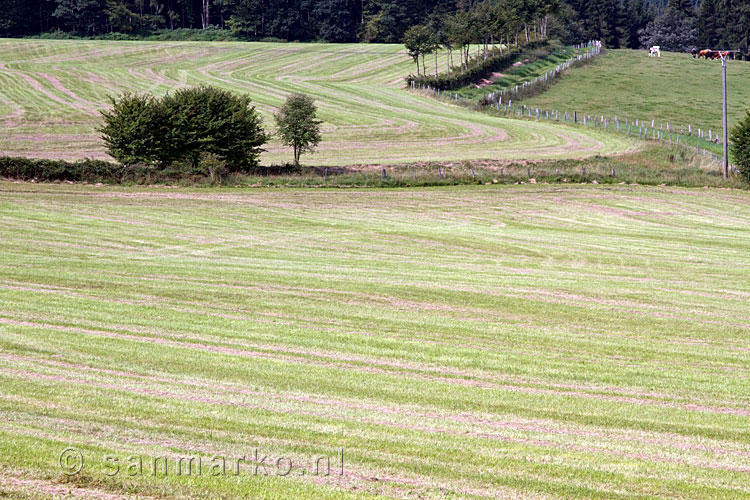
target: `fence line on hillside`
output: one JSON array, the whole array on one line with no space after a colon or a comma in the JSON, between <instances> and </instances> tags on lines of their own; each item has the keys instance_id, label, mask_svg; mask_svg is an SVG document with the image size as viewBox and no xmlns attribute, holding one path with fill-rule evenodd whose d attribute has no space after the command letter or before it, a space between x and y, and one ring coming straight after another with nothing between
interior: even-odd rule
<instances>
[{"instance_id":1,"label":"fence line on hillside","mask_svg":"<svg viewBox=\"0 0 750 500\"><path fill-rule=\"evenodd\" d=\"M504 90L497 92L490 93L483 97L478 99L461 96L454 92L448 91L441 91L424 84L413 81L411 84L411 89L431 92L439 96L445 96L446 94L453 100L457 102L472 103L478 104L483 101L502 104L503 96L517 93L540 84L547 82L580 61L587 60L601 54L602 45L600 41L591 41L586 43L574 45L574 50L587 50L582 54L578 54L559 64L553 69L534 79Z\"/></svg>"},{"instance_id":2,"label":"fence line on hillside","mask_svg":"<svg viewBox=\"0 0 750 500\"><path fill-rule=\"evenodd\" d=\"M596 41L592 41L585 44L580 44L573 47L577 50L585 49L587 51L572 57L540 76L511 88L505 89L499 92L493 92L481 99L489 103L498 103L502 105L503 97L510 96L537 86L546 83L568 69L573 65L597 56L601 54L601 42Z\"/></svg>"},{"instance_id":3,"label":"fence line on hillside","mask_svg":"<svg viewBox=\"0 0 750 500\"><path fill-rule=\"evenodd\" d=\"M512 117L561 123L598 129L614 133L619 133L637 137L642 140L657 141L674 146L683 148L712 163L717 163L721 167L722 155L706 148L708 144L721 145L720 135L710 130L706 131L700 128L693 129L692 125L681 126L677 130L668 122L659 123L655 120L623 119L618 116L608 117L603 115L595 116L573 112L565 112L557 110L548 110L521 105L513 106L510 101L502 105L498 102L488 106L501 115ZM736 166L732 165L732 171L737 172ZM711 140L706 140L707 131Z\"/></svg>"},{"instance_id":4,"label":"fence line on hillside","mask_svg":"<svg viewBox=\"0 0 750 500\"><path fill-rule=\"evenodd\" d=\"M578 61L591 58L601 53L601 42L594 41L584 44L575 45L575 49L588 48L594 49L566 60L555 68L529 82L495 93L491 93L479 99L460 96L454 92L436 90L430 87L416 86L415 89L434 97L448 102L463 105L483 105L491 108L501 115L571 124L634 136L636 133L639 139L657 141L694 151L696 155L712 163L716 162L720 164L723 156L706 148L707 144L721 145L719 133L714 133L713 129L695 128L689 123L686 128L684 124L676 128L668 121L659 122L657 128L657 120L623 119L618 115L611 117L581 114L574 112L533 108L523 105L513 107L512 98L503 103L503 96L519 92L535 85L543 84L560 74ZM731 165L732 171L737 172L736 166Z\"/></svg>"}]
</instances>

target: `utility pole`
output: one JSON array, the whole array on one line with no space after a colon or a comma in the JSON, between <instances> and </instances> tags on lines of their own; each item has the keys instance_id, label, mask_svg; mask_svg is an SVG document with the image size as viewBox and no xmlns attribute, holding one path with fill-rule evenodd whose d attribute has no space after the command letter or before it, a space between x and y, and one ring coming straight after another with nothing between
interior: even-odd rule
<instances>
[{"instance_id":1,"label":"utility pole","mask_svg":"<svg viewBox=\"0 0 750 500\"><path fill-rule=\"evenodd\" d=\"M724 179L727 179L729 174L728 149L727 111L727 79L726 72L728 53L725 55L720 52L720 55L722 63L722 75L723 97L723 175Z\"/></svg>"}]
</instances>

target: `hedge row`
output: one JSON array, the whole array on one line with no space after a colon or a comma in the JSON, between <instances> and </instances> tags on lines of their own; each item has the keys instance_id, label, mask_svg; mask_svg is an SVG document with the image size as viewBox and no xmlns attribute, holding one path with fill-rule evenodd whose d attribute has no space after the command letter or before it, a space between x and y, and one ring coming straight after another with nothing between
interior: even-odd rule
<instances>
[{"instance_id":1,"label":"hedge row","mask_svg":"<svg viewBox=\"0 0 750 500\"><path fill-rule=\"evenodd\" d=\"M242 42L251 41L279 43L287 41L274 37L261 37L255 38L239 35L227 29L220 29L179 28L175 29L139 30L129 33L113 32L87 36L56 30L26 37L33 39L62 40L95 40L118 41L231 41Z\"/></svg>"},{"instance_id":2,"label":"hedge row","mask_svg":"<svg viewBox=\"0 0 750 500\"><path fill-rule=\"evenodd\" d=\"M455 90L479 81L492 73L501 71L509 67L518 59L521 54L520 50L514 49L507 50L501 54L497 49L490 53L489 57L485 60L482 55L473 59L468 70L449 73L440 73L437 77L424 75L420 76L410 75L406 78L407 86L415 85L429 87L435 90ZM547 45L547 41L533 41L524 46L524 50L534 50Z\"/></svg>"},{"instance_id":3,"label":"hedge row","mask_svg":"<svg viewBox=\"0 0 750 500\"><path fill-rule=\"evenodd\" d=\"M85 160L74 162L68 162L60 160L35 159L15 157L0 157L0 177L9 179L29 181L33 180L45 182L62 181L85 182L107 182L118 181L127 173L127 169L122 165L100 160Z\"/></svg>"},{"instance_id":4,"label":"hedge row","mask_svg":"<svg viewBox=\"0 0 750 500\"><path fill-rule=\"evenodd\" d=\"M37 159L18 157L0 157L0 178L24 181L49 182L76 182L118 184L125 183L147 184L178 181L195 182L199 183L210 178L210 172L202 165L195 167L188 163L179 163L163 169L143 165L125 166L118 163L90 159L73 162L59 160ZM299 171L294 165L273 165L271 166L260 166L247 170L246 175L262 176L275 175L285 175Z\"/></svg>"}]
</instances>

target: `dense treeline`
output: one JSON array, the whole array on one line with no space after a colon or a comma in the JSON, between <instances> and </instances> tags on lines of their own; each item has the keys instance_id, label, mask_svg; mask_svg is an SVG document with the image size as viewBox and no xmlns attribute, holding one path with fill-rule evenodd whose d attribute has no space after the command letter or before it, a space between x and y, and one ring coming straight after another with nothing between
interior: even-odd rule
<instances>
[{"instance_id":1,"label":"dense treeline","mask_svg":"<svg viewBox=\"0 0 750 500\"><path fill-rule=\"evenodd\" d=\"M58 31L83 36L101 36L111 33L138 35L184 29L221 31L239 39L264 39L273 38L292 41L377 42L400 43L408 28L420 24L439 29L444 20L459 13L489 10L500 4L509 24L516 23L518 35L526 39L544 35L570 43L593 39L600 39L609 47L638 48L653 44L674 50L683 50L691 45L704 47L741 49L746 53L750 40L750 0L534 0L23 0L0 0L0 36L25 36ZM481 21L466 26L466 35L474 43L484 43L488 26Z\"/></svg>"}]
</instances>

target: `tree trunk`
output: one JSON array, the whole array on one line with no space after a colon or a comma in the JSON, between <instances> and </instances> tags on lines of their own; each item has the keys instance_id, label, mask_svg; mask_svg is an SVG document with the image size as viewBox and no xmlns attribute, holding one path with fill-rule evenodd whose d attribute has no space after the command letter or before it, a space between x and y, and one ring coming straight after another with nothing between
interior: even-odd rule
<instances>
[{"instance_id":1,"label":"tree trunk","mask_svg":"<svg viewBox=\"0 0 750 500\"><path fill-rule=\"evenodd\" d=\"M203 29L205 29L209 26L210 20L210 0L202 0L203 9L202 10L202 21Z\"/></svg>"},{"instance_id":2,"label":"tree trunk","mask_svg":"<svg viewBox=\"0 0 750 500\"><path fill-rule=\"evenodd\" d=\"M437 49L434 54L435 54L435 77L437 80L438 76L438 54Z\"/></svg>"}]
</instances>

